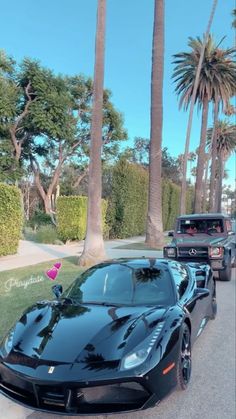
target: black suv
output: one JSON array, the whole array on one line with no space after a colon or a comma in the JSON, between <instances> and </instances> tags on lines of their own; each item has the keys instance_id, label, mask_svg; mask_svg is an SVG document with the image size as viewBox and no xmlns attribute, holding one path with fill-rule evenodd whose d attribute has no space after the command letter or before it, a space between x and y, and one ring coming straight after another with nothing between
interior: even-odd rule
<instances>
[{"instance_id":1,"label":"black suv","mask_svg":"<svg viewBox=\"0 0 236 419\"><path fill-rule=\"evenodd\" d=\"M228 215L218 213L212 214L200 214L184 215L177 218L174 231L168 234L173 237L172 242L163 249L165 258L171 258L181 261L206 262L210 264L213 270L219 272L219 279L223 281L230 281L232 273L232 266L234 266L236 259L236 252L235 231L233 231L232 221Z\"/></svg>"}]
</instances>

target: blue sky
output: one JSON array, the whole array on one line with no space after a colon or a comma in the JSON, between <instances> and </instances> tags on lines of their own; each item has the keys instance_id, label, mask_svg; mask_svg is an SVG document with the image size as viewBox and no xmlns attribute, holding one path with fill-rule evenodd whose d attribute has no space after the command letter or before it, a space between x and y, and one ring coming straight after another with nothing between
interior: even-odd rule
<instances>
[{"instance_id":1,"label":"blue sky","mask_svg":"<svg viewBox=\"0 0 236 419\"><path fill-rule=\"evenodd\" d=\"M39 59L42 64L52 69L57 73L68 74L84 73L93 76L94 58L94 48L97 0L11 0L1 2L0 47L20 61L24 56ZM149 137L150 127L150 88L152 33L154 0L107 0L106 58L105 71L105 86L112 90L114 105L123 113L130 141L136 136ZM187 50L188 37L202 36L206 28L213 0L166 0L165 13L165 62L164 85L164 117L163 146L167 146L171 154L176 156L184 151L188 112L179 111L173 83L171 77L173 70L172 55L178 52ZM217 41L226 35L222 45L227 48L233 45L234 32L231 26L232 20L231 13L235 5L234 0L219 0L211 30ZM198 146L200 129L200 115L195 111L191 139L190 149L193 150ZM235 174L235 156L232 156L227 165L229 179L226 183L234 184Z\"/></svg>"}]
</instances>

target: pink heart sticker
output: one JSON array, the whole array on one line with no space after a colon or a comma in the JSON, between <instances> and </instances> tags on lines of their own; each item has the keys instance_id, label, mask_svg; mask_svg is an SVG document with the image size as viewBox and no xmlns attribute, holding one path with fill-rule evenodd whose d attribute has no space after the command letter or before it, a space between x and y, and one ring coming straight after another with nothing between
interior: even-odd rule
<instances>
[{"instance_id":1,"label":"pink heart sticker","mask_svg":"<svg viewBox=\"0 0 236 419\"><path fill-rule=\"evenodd\" d=\"M53 265L56 269L60 269L62 265L62 263L58 262Z\"/></svg>"},{"instance_id":2,"label":"pink heart sticker","mask_svg":"<svg viewBox=\"0 0 236 419\"><path fill-rule=\"evenodd\" d=\"M53 268L47 271L46 270L46 274L50 280L55 280L56 276L57 278L58 273L58 269L54 267Z\"/></svg>"}]
</instances>

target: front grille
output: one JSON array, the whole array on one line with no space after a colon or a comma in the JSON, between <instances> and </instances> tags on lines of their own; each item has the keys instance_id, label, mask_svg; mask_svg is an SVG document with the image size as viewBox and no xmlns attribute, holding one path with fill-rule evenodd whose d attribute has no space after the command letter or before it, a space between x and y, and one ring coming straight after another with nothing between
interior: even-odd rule
<instances>
[{"instance_id":1,"label":"front grille","mask_svg":"<svg viewBox=\"0 0 236 419\"><path fill-rule=\"evenodd\" d=\"M37 402L32 388L32 392L28 391L23 388L14 385L7 382L1 381L0 384L0 391L4 394L12 398L17 401L24 403L32 407L37 407Z\"/></svg>"},{"instance_id":2,"label":"front grille","mask_svg":"<svg viewBox=\"0 0 236 419\"><path fill-rule=\"evenodd\" d=\"M64 410L65 407L66 393L63 387L61 386L36 386L36 388L39 399L41 405L44 405L50 408L51 407L57 408L60 410Z\"/></svg>"},{"instance_id":3,"label":"front grille","mask_svg":"<svg viewBox=\"0 0 236 419\"><path fill-rule=\"evenodd\" d=\"M193 247L178 247L178 255L179 257L196 258L208 258L208 247L202 247L196 246L198 247L191 246ZM195 250L196 252L196 253L194 252Z\"/></svg>"},{"instance_id":4,"label":"front grille","mask_svg":"<svg viewBox=\"0 0 236 419\"><path fill-rule=\"evenodd\" d=\"M108 413L133 410L141 409L150 397L150 393L138 382L126 382L90 387L80 387L76 384L56 385L39 385L33 384L29 381L17 377L11 372L7 372L4 377L0 375L0 389L3 394L32 408L37 408L53 412L78 414L86 413L84 414Z\"/></svg>"},{"instance_id":5,"label":"front grille","mask_svg":"<svg viewBox=\"0 0 236 419\"><path fill-rule=\"evenodd\" d=\"M150 395L139 383L133 382L126 383L119 383L110 385L98 386L83 388L70 388L43 386L38 388L39 399L42 406L47 408L49 410L53 410L78 413L95 413L100 411L104 413L117 411L138 409L141 408L148 399Z\"/></svg>"}]
</instances>

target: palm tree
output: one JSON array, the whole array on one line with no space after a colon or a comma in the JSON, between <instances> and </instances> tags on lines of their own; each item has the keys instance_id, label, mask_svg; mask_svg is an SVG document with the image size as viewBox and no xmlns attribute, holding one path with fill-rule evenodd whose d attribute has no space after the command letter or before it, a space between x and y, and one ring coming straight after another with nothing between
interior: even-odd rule
<instances>
[{"instance_id":1,"label":"palm tree","mask_svg":"<svg viewBox=\"0 0 236 419\"><path fill-rule=\"evenodd\" d=\"M151 126L150 141L149 164L149 189L148 208L146 228L146 242L150 247L162 246L164 238L163 235L162 210L162 200L161 177L161 165L162 155L161 151L162 139L163 109L163 78L164 56L164 0L155 0L154 19L153 35L152 56L151 96Z\"/></svg>"},{"instance_id":2,"label":"palm tree","mask_svg":"<svg viewBox=\"0 0 236 419\"><path fill-rule=\"evenodd\" d=\"M218 172L217 183L218 184L214 185L217 192L215 197L215 201L214 210L221 212L222 183L223 180L225 163L233 151L235 151L236 145L236 125L231 124L226 120L224 121L218 121L215 130L216 145L218 168ZM210 149L212 147L211 142L212 132L213 128L209 128L207 134L207 142Z\"/></svg>"},{"instance_id":3,"label":"palm tree","mask_svg":"<svg viewBox=\"0 0 236 419\"><path fill-rule=\"evenodd\" d=\"M196 101L202 109L202 120L200 142L198 156L196 184L195 190L194 209L195 213L201 211L204 166L206 139L208 112L209 103L212 99L216 104L215 109L216 115L218 115L218 102L220 99L225 107L233 93L234 87L236 79L235 74L235 64L231 56L236 52L234 48L224 50L215 45L213 38L209 35L205 48L204 57L200 73L200 79L196 94ZM200 59L203 43L199 37L196 39L190 38L189 46L193 49L190 53L179 53L174 56L176 65L173 76L177 85L175 90L180 96L180 108L183 104L186 109L191 101L194 87L195 73Z\"/></svg>"},{"instance_id":4,"label":"palm tree","mask_svg":"<svg viewBox=\"0 0 236 419\"><path fill-rule=\"evenodd\" d=\"M103 109L103 93L104 71L105 30L106 0L98 0L97 24L94 77L93 96L93 105L91 129L91 138L90 155L89 172L88 195L87 226L85 242L83 252L78 263L82 266L89 266L105 258L104 243L102 233L102 221L101 198L102 187L101 172L102 129Z\"/></svg>"},{"instance_id":5,"label":"palm tree","mask_svg":"<svg viewBox=\"0 0 236 419\"><path fill-rule=\"evenodd\" d=\"M236 9L233 9L232 14L233 18L234 18L232 23L232 27L235 28L236 28Z\"/></svg>"},{"instance_id":6,"label":"palm tree","mask_svg":"<svg viewBox=\"0 0 236 419\"><path fill-rule=\"evenodd\" d=\"M197 90L199 82L201 69L205 51L206 44L208 39L212 22L217 4L217 0L213 0L213 3L208 23L206 32L204 38L200 55L196 70L191 98L190 101L190 109L187 130L186 134L185 149L183 163L183 173L181 185L180 213L183 214L186 212L186 202L187 180L187 165L189 149L191 131L194 107L196 99Z\"/></svg>"}]
</instances>

